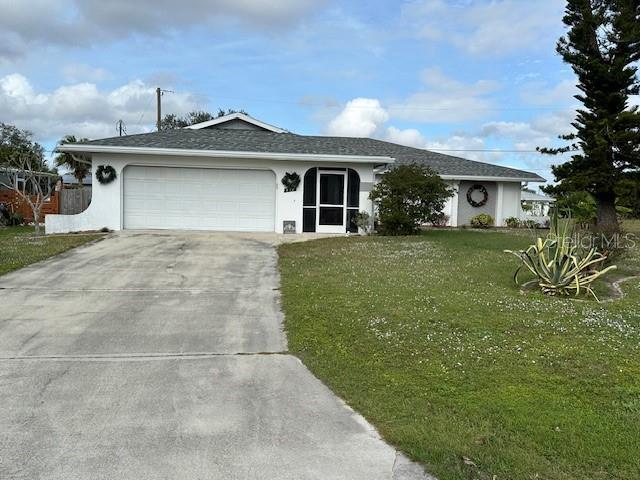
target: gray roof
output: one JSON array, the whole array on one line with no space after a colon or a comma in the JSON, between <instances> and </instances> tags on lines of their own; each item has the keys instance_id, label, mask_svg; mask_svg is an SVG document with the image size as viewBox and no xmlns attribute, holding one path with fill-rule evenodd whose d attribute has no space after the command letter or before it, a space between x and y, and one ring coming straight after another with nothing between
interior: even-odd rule
<instances>
[{"instance_id":1,"label":"gray roof","mask_svg":"<svg viewBox=\"0 0 640 480\"><path fill-rule=\"evenodd\" d=\"M521 191L521 200L524 201L544 202L551 203L555 203L555 198L535 193L525 190Z\"/></svg>"},{"instance_id":2,"label":"gray roof","mask_svg":"<svg viewBox=\"0 0 640 480\"><path fill-rule=\"evenodd\" d=\"M102 146L125 147L165 148L174 149L278 153L373 156L391 156L399 164L416 162L429 166L441 175L450 176L504 177L545 182L545 180L537 174L520 170L466 159L368 138L317 136L307 136L290 133L280 133L246 130L203 129L199 130L180 129L167 131L116 137L85 142L82 144Z\"/></svg>"},{"instance_id":3,"label":"gray roof","mask_svg":"<svg viewBox=\"0 0 640 480\"><path fill-rule=\"evenodd\" d=\"M62 175L62 179L63 183L68 184L77 184L79 183L77 179L73 174L69 173ZM93 175L89 174L83 178L83 182L81 182L85 185L91 185L92 183L92 176Z\"/></svg>"}]
</instances>

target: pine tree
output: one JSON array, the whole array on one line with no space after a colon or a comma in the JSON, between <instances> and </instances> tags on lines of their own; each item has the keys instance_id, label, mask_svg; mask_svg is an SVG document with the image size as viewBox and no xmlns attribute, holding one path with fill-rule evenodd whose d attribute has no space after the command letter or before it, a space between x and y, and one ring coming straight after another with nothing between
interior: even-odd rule
<instances>
[{"instance_id":1,"label":"pine tree","mask_svg":"<svg viewBox=\"0 0 640 480\"><path fill-rule=\"evenodd\" d=\"M597 201L597 226L607 229L618 229L616 210L616 188L622 180L635 177L640 169L640 113L637 106L630 107L629 96L640 94L636 63L640 58L640 0L568 0L563 21L568 28L568 33L558 41L557 50L565 62L570 64L578 79L578 88L582 92L574 97L582 103L572 124L576 133L560 137L574 142L568 146L556 149L540 148L540 152L554 154L575 151L570 160L563 164L553 166L552 171L559 185L546 188L548 192L561 191L588 191Z\"/></svg>"}]
</instances>

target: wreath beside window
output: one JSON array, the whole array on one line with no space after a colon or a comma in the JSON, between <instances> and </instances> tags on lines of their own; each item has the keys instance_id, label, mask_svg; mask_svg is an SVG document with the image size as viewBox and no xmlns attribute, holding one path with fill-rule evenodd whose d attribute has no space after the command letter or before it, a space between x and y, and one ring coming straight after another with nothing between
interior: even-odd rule
<instances>
[{"instance_id":1,"label":"wreath beside window","mask_svg":"<svg viewBox=\"0 0 640 480\"><path fill-rule=\"evenodd\" d=\"M282 179L282 183L285 187L285 192L289 192L296 191L300 183L300 176L295 172L291 173L287 172Z\"/></svg>"},{"instance_id":2,"label":"wreath beside window","mask_svg":"<svg viewBox=\"0 0 640 480\"><path fill-rule=\"evenodd\" d=\"M489 197L488 192L485 186L480 184L475 184L469 188L466 195L468 203L473 207L480 207L484 206L487 202ZM482 195L482 199L478 201L479 200L474 200L473 195L475 191L479 191Z\"/></svg>"}]
</instances>

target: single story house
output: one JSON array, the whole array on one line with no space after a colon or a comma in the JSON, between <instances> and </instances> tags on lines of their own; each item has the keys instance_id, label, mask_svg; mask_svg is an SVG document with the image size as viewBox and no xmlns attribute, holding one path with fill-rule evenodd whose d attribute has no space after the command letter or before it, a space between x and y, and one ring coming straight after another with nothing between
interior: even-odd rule
<instances>
[{"instance_id":1,"label":"single story house","mask_svg":"<svg viewBox=\"0 0 640 480\"><path fill-rule=\"evenodd\" d=\"M522 190L521 197L521 209L522 213L520 219L523 220L532 220L544 226L550 219L549 215L551 209L555 202L554 198L525 189Z\"/></svg>"},{"instance_id":2,"label":"single story house","mask_svg":"<svg viewBox=\"0 0 640 480\"><path fill-rule=\"evenodd\" d=\"M528 182L544 182L543 178L533 173L399 145L369 138L334 137L297 135L239 112L181 129L103 139L59 146L60 151L91 154L93 175L102 177L93 182L93 199L88 209L78 215L49 215L46 219L46 232L53 233L99 229L182 229L236 231L343 233L357 231L352 219L358 211L373 212L374 207L368 196L379 175L395 165L416 162L431 166L456 192L444 208L450 226L466 225L478 213L490 213L501 226L505 218L520 215L521 187Z\"/></svg>"}]
</instances>

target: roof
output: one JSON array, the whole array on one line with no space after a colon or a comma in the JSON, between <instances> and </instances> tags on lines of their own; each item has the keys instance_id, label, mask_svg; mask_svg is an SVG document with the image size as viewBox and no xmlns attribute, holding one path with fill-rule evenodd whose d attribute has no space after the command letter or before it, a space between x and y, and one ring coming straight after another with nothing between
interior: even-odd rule
<instances>
[{"instance_id":1,"label":"roof","mask_svg":"<svg viewBox=\"0 0 640 480\"><path fill-rule=\"evenodd\" d=\"M62 180L64 184L68 184L70 185L75 184L79 184L79 183L77 179L73 174L69 173L62 175ZM85 185L91 185L92 183L92 178L91 174L87 174L83 179L82 183Z\"/></svg>"},{"instance_id":2,"label":"roof","mask_svg":"<svg viewBox=\"0 0 640 480\"><path fill-rule=\"evenodd\" d=\"M233 113L227 114L208 121L202 122L185 127L187 129L191 129L195 130L211 128L230 122L237 121L245 122L254 126L261 130L274 132L277 133L284 133L287 131L254 118L247 114L239 112L235 112Z\"/></svg>"},{"instance_id":3,"label":"roof","mask_svg":"<svg viewBox=\"0 0 640 480\"><path fill-rule=\"evenodd\" d=\"M521 194L521 200L524 201L544 202L551 203L555 203L555 198L547 196L535 193L525 190L523 190Z\"/></svg>"},{"instance_id":4,"label":"roof","mask_svg":"<svg viewBox=\"0 0 640 480\"><path fill-rule=\"evenodd\" d=\"M200 152L204 155L214 156L212 152L237 152L236 156L249 152L254 158L261 154L274 154L343 157L348 158L362 158L371 157L372 161L377 160L381 163L419 163L430 167L444 178L455 179L478 178L518 181L545 182L538 174L515 169L471 160L369 138L336 137L324 136L307 136L290 133L278 133L263 131L211 129L180 129L174 130L102 139L75 144L66 144L58 148L63 151L145 153L185 154L189 152Z\"/></svg>"}]
</instances>

